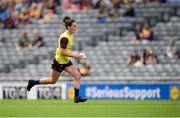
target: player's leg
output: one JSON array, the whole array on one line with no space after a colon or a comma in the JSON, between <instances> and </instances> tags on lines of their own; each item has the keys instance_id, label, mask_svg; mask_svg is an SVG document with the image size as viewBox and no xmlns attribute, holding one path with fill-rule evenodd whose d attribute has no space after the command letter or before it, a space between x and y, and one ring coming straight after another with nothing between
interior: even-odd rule
<instances>
[{"instance_id":1,"label":"player's leg","mask_svg":"<svg viewBox=\"0 0 180 118\"><path fill-rule=\"evenodd\" d=\"M45 78L43 78L39 80L29 80L28 82L27 89L29 92L31 88L36 85L43 84L55 84L59 77L60 77L61 73L62 72L55 71L57 70L52 69L51 77Z\"/></svg>"},{"instance_id":2,"label":"player's leg","mask_svg":"<svg viewBox=\"0 0 180 118\"><path fill-rule=\"evenodd\" d=\"M74 95L75 93L74 102L76 103L80 102L84 102L88 100L84 98L81 98L79 95L80 82L81 76L81 75L78 70L74 65L71 65L67 67L66 66L65 71L68 72L72 77L73 75L74 81Z\"/></svg>"},{"instance_id":3,"label":"player's leg","mask_svg":"<svg viewBox=\"0 0 180 118\"><path fill-rule=\"evenodd\" d=\"M42 84L55 84L59 77L60 77L61 73L57 71L52 69L51 77L49 78L43 78L39 80L39 83Z\"/></svg>"},{"instance_id":4,"label":"player's leg","mask_svg":"<svg viewBox=\"0 0 180 118\"><path fill-rule=\"evenodd\" d=\"M28 82L27 89L29 92L31 88L36 85L43 84L52 84L56 83L56 82L60 76L62 72L65 68L65 65L59 64L54 58L52 66L52 70L51 77L47 78L43 78L39 80L29 80Z\"/></svg>"}]
</instances>

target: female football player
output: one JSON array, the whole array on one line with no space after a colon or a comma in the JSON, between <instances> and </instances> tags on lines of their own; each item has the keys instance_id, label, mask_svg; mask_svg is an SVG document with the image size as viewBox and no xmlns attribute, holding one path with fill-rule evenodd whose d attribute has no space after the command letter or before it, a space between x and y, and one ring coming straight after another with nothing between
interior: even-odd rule
<instances>
[{"instance_id":1,"label":"female football player","mask_svg":"<svg viewBox=\"0 0 180 118\"><path fill-rule=\"evenodd\" d=\"M87 100L87 99L80 97L79 95L80 81L81 75L77 68L74 66L70 60L70 58L74 58L78 60L82 59L83 58L82 55L78 54L79 53L74 53L71 51L73 44L74 41L73 34L76 31L77 27L76 21L67 16L66 15L63 19L64 25L65 23L66 30L65 32L61 34L58 40L58 46L55 53L55 57L53 61L52 68L51 78L46 78L38 80L30 80L28 81L27 90L30 91L30 90L33 86L41 84L41 85L54 84L55 84L58 79L63 71L65 71L72 75L74 79L74 92L75 96L74 97L74 101L75 103L88 101Z\"/></svg>"}]
</instances>

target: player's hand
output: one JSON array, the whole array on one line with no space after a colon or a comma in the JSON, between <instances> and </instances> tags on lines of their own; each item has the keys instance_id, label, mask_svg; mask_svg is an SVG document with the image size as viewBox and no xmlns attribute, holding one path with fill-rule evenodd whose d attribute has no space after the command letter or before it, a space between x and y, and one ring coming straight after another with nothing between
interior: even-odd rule
<instances>
[{"instance_id":1,"label":"player's hand","mask_svg":"<svg viewBox=\"0 0 180 118\"><path fill-rule=\"evenodd\" d=\"M83 58L83 55L77 54L75 55L75 59L79 60Z\"/></svg>"}]
</instances>

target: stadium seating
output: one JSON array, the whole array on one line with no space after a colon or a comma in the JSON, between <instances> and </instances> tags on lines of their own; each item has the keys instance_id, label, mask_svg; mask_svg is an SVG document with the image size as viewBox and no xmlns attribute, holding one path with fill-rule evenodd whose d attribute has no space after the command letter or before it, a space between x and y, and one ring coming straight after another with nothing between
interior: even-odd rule
<instances>
[{"instance_id":1,"label":"stadium seating","mask_svg":"<svg viewBox=\"0 0 180 118\"><path fill-rule=\"evenodd\" d=\"M8 30L1 30L0 33L6 39L6 43L0 47L1 52L0 55L0 81L13 80L19 80L38 79L49 76L51 71L51 62L55 50L57 45L57 41L58 37L65 29L62 23L60 23L63 16L68 15L77 20L78 24L78 31L75 35L75 44L74 49L76 50L83 51L87 55L88 63L90 63L92 67L92 74L88 77L84 77L83 81L99 81L103 80L114 81L136 81L140 80L149 81L153 80L160 81L173 81L180 80L180 60L174 59L170 59L164 56L165 50L169 43L172 38L177 40L176 45L180 48L180 41L179 39L180 33L178 32L180 28L180 18L178 5L168 4L156 4L140 5L135 6L136 17L121 17L114 19L107 19L106 23L99 23L96 21L95 14L98 10L92 10L77 12L64 11L56 17L49 22L36 21L38 22L31 24L23 26L18 29ZM143 47L151 47L152 45L158 55L159 63L155 65L147 65L139 67L136 67L126 64L126 60L128 56L133 49L137 49L139 50ZM31 40L32 38L32 29L37 29L44 38L45 46L37 49L28 49L24 48L19 50L15 49L15 46L19 39L19 35L22 31L26 31ZM153 29L156 41L145 44L140 43L132 45L130 42L130 39L134 33L135 24L139 23L141 24L145 22L149 22ZM61 79L64 81L68 81L72 80L68 77L66 77Z\"/></svg>"}]
</instances>

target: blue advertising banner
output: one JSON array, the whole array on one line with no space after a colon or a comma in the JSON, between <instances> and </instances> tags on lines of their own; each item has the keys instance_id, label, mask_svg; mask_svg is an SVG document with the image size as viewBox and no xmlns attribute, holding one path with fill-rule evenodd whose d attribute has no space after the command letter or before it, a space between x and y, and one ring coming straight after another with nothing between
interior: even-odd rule
<instances>
[{"instance_id":1,"label":"blue advertising banner","mask_svg":"<svg viewBox=\"0 0 180 118\"><path fill-rule=\"evenodd\" d=\"M111 84L82 84L80 90L80 95L89 99L123 99L142 100L161 100L171 99L175 100L179 99L179 97L180 85L176 85L160 84L135 84L129 85ZM74 87L70 84L68 85L67 86L67 98L72 99L74 95L73 88Z\"/></svg>"}]
</instances>

